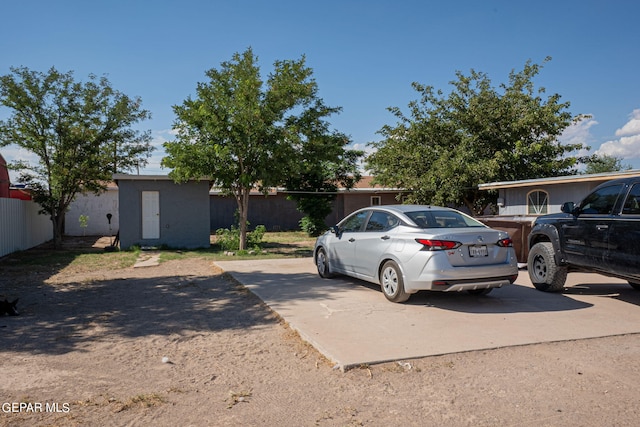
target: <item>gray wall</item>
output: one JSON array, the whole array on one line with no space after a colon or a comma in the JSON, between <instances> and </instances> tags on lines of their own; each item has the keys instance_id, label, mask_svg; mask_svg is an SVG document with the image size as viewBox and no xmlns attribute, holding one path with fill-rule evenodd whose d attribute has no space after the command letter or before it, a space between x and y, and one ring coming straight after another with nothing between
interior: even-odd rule
<instances>
[{"instance_id":1,"label":"gray wall","mask_svg":"<svg viewBox=\"0 0 640 427\"><path fill-rule=\"evenodd\" d=\"M296 209L296 202L287 199L286 193L279 193L266 196L257 194L251 194L249 204L249 228L253 229L258 225L264 225L268 231L281 231L300 230L299 222L304 215ZM379 196L383 205L400 203L395 198L397 193L367 192L354 191L339 194L333 203L333 210L327 217L325 221L328 226L332 226L349 214L360 208L371 206L371 196ZM212 234L219 228L229 229L232 224L238 224L234 215L237 209L237 203L233 197L217 195L210 195L210 210L211 214L210 225Z\"/></svg>"},{"instance_id":2,"label":"gray wall","mask_svg":"<svg viewBox=\"0 0 640 427\"><path fill-rule=\"evenodd\" d=\"M173 248L186 248L190 249L209 247L210 239L209 183L205 181L193 181L183 184L176 184L170 180L161 180L119 179L119 212L120 248L125 249L135 245L144 246L155 246L166 245ZM160 231L160 239L142 239L142 191L159 191Z\"/></svg>"},{"instance_id":3,"label":"gray wall","mask_svg":"<svg viewBox=\"0 0 640 427\"><path fill-rule=\"evenodd\" d=\"M65 218L65 235L72 236L108 236L112 233L115 235L119 228L118 199L119 196L117 187L109 187L106 192L96 195L92 193L84 194L79 194L71 204ZM80 215L84 215L88 216L87 228L81 227L79 220ZM107 212L112 214L110 226L106 216Z\"/></svg>"},{"instance_id":4,"label":"gray wall","mask_svg":"<svg viewBox=\"0 0 640 427\"><path fill-rule=\"evenodd\" d=\"M300 230L299 221L304 215L296 209L296 203L287 199L285 194L279 193L280 194L266 196L258 194L250 194L248 219L250 229L254 229L257 225L264 225L268 231L279 231ZM237 203L234 197L216 195L210 195L210 229L213 234L219 228L228 229L233 225L237 225L237 220L234 215L237 210Z\"/></svg>"},{"instance_id":5,"label":"gray wall","mask_svg":"<svg viewBox=\"0 0 640 427\"><path fill-rule=\"evenodd\" d=\"M574 182L574 183L543 185L532 187L526 187L499 189L499 197L504 200L504 207L500 207L499 211L499 215L504 216L518 216L527 215L527 195L532 191L540 190L548 192L549 198L549 213L557 213L561 212L561 207L564 202L573 202L578 203L596 187L602 182Z\"/></svg>"}]
</instances>

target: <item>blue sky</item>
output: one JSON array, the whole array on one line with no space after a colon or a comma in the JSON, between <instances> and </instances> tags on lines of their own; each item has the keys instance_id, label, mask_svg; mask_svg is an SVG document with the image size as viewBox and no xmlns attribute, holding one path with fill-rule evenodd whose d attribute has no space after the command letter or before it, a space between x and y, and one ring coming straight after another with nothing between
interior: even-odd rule
<instances>
[{"instance_id":1,"label":"blue sky","mask_svg":"<svg viewBox=\"0 0 640 427\"><path fill-rule=\"evenodd\" d=\"M343 107L342 113L331 118L332 127L350 136L358 149L381 137L376 133L383 125L397 122L386 107L396 106L406 111L407 104L419 96L410 86L415 81L449 92L457 70L467 74L472 69L487 73L495 87L507 82L509 72L521 70L527 60L541 64L546 56L552 57L533 82L571 103L571 114L591 114L593 118L565 131L564 141L584 141L593 151L625 158L622 162L640 170L640 11L640 2L633 0L583 1L565 0L526 2L514 0L457 1L403 0L284 1L230 0L135 1L15 0L3 4L0 31L0 74L8 74L10 66L23 66L43 72L54 66L61 72L72 71L77 80L85 80L89 74L106 75L114 88L130 96L139 96L154 118L141 124L141 129L151 129L157 149L143 174L165 174L170 171L159 167L163 142L172 139L170 131L174 120L172 107L194 94L197 83L205 80L205 71L231 59L232 54L253 47L265 79L276 59L296 59L305 54L326 105ZM28 154L10 146L0 149L6 160L29 159ZM8 113L0 110L0 119Z\"/></svg>"}]
</instances>

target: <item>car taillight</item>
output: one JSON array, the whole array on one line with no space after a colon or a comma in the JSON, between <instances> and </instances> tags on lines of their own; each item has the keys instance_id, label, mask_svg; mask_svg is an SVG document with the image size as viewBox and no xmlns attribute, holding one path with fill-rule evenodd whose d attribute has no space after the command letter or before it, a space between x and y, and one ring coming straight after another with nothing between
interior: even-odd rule
<instances>
[{"instance_id":1,"label":"car taillight","mask_svg":"<svg viewBox=\"0 0 640 427\"><path fill-rule=\"evenodd\" d=\"M423 245L425 250L433 251L446 250L458 248L461 244L460 242L444 240L424 239L414 239L419 243Z\"/></svg>"},{"instance_id":2,"label":"car taillight","mask_svg":"<svg viewBox=\"0 0 640 427\"><path fill-rule=\"evenodd\" d=\"M506 238L499 240L497 243L498 246L503 247L513 247L513 242L511 238Z\"/></svg>"}]
</instances>

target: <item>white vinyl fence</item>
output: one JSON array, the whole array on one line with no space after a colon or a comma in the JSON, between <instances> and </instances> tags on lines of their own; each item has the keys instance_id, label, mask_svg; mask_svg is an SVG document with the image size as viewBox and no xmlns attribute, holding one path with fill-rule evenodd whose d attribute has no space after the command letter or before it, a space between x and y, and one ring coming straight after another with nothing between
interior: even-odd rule
<instances>
[{"instance_id":1,"label":"white vinyl fence","mask_svg":"<svg viewBox=\"0 0 640 427\"><path fill-rule=\"evenodd\" d=\"M53 234L52 223L49 216L38 214L40 206L32 201L28 201L6 198L0 198L0 257L18 251L25 250L53 239Z\"/></svg>"}]
</instances>

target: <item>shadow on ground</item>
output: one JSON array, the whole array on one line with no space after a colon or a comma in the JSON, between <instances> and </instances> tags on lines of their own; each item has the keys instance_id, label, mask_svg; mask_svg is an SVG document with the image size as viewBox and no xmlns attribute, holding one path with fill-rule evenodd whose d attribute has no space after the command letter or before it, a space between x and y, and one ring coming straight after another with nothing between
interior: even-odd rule
<instances>
[{"instance_id":1,"label":"shadow on ground","mask_svg":"<svg viewBox=\"0 0 640 427\"><path fill-rule=\"evenodd\" d=\"M61 353L82 349L85 343L98 339L132 338L145 336L217 331L227 329L245 329L276 321L274 315L264 306L260 300L236 284L227 275L214 275L210 277L176 276L127 279L56 285L37 283L21 289L20 300L21 316L0 318L0 327L3 335L2 344L5 350L39 353Z\"/></svg>"}]
</instances>

